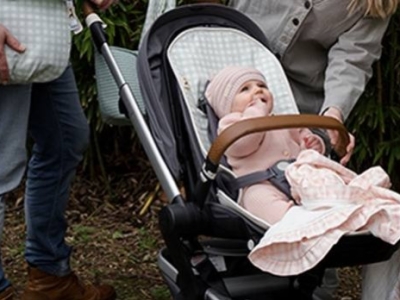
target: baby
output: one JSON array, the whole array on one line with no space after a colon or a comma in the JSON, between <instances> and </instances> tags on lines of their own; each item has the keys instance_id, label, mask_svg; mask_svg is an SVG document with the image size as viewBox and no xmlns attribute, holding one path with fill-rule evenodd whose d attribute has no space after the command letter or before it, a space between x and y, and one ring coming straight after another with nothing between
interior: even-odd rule
<instances>
[{"instance_id":1,"label":"baby","mask_svg":"<svg viewBox=\"0 0 400 300\"><path fill-rule=\"evenodd\" d=\"M219 119L218 128L218 134L231 125L241 120L271 115L273 108L273 97L261 72L253 68L234 66L230 66L223 69L214 76L208 85L204 94ZM227 149L226 153L227 161L237 176L247 175L254 172L266 170L280 160L288 160L296 158L300 151L304 149L313 149L320 153L325 153L325 146L321 137L314 134L308 129L283 129L250 134L238 140ZM254 215L264 220L271 225L279 221L290 207L295 204L290 199L268 181L263 181L244 188L243 196L238 203Z\"/></svg>"}]
</instances>

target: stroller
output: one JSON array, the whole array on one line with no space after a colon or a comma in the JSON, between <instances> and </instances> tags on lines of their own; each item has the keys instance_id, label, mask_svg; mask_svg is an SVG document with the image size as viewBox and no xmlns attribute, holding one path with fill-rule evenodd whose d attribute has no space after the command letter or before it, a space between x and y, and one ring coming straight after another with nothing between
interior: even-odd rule
<instances>
[{"instance_id":1,"label":"stroller","mask_svg":"<svg viewBox=\"0 0 400 300\"><path fill-rule=\"evenodd\" d=\"M234 177L229 168L220 162L227 147L240 137L257 131L278 129L285 127L320 127L339 130L342 142L337 151L343 151L346 141L347 133L342 125L332 119L315 116L300 116L282 68L272 53L266 47L267 42L263 34L255 24L241 13L223 6L199 4L179 7L163 14L148 31L139 50L137 67L141 93L139 97L134 96L117 63L102 31L101 21L87 8L90 29L97 48L104 58L119 88L120 96L120 108L133 125L170 202L159 214L159 225L165 244L158 257L158 265L174 299L312 299L313 291L321 282L325 269L374 263L389 259L397 248L366 232L344 235L317 266L301 274L283 277L265 273L254 267L247 258L248 253L261 238L269 225L242 209L236 202L239 195L224 186L225 180ZM227 65L256 65L265 75L275 99L275 117L270 120L248 120L233 126L213 141L209 139L208 130L209 122L202 104L202 96L207 78L214 72ZM185 196L180 192L179 185L184 186Z\"/></svg>"}]
</instances>

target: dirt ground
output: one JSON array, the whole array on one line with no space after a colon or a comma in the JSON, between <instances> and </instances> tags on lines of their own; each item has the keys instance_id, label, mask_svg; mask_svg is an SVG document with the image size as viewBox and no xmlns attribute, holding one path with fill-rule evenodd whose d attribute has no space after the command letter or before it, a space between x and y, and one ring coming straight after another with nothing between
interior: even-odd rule
<instances>
[{"instance_id":1,"label":"dirt ground","mask_svg":"<svg viewBox=\"0 0 400 300\"><path fill-rule=\"evenodd\" d=\"M160 277L156 264L157 253L162 244L156 223L156 213L161 204L160 199L155 202L144 218L137 215L132 207L121 207L107 203L98 203L90 213L79 211L79 207L68 210L68 217L70 224L67 240L74 248L72 264L74 269L85 280L106 282L115 286L120 300L154 299L159 300L170 299L168 290ZM26 281L26 273L23 255L24 245L24 227L22 202L20 198L14 199L9 197L4 236L2 248L4 266L7 274L17 291L21 291ZM339 290L336 299L347 300L355 300L360 299L360 276L359 268L344 268L339 271L341 281ZM84 198L96 197L96 190L88 189L92 195ZM75 195L80 193L75 191Z\"/></svg>"},{"instance_id":2,"label":"dirt ground","mask_svg":"<svg viewBox=\"0 0 400 300\"><path fill-rule=\"evenodd\" d=\"M139 168L151 171L142 172L139 177L134 170L129 172L119 170L117 163L115 171L108 173L107 183L103 180L89 180L84 176L78 175L73 187L67 215L70 226L68 230L67 241L73 248L72 264L73 268L84 280L105 282L113 285L116 289L120 300L141 300L145 299L165 300L170 299L170 295L159 274L156 263L158 250L163 246L157 226L157 213L165 203L161 192L153 193L157 188L157 183L151 170L145 161L146 168ZM6 274L19 294L22 290L26 281L26 268L23 257L25 228L23 216L23 186L20 189L8 195L7 200L8 207L6 217L2 248L3 261ZM347 268L339 270L340 280L340 286L336 299L347 300L360 300L360 268Z\"/></svg>"}]
</instances>

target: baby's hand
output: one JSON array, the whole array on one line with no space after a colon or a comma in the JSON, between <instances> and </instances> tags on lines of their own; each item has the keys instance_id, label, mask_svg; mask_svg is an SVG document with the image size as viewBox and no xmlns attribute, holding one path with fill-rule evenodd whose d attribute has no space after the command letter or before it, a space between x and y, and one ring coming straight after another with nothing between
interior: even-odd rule
<instances>
[{"instance_id":1,"label":"baby's hand","mask_svg":"<svg viewBox=\"0 0 400 300\"><path fill-rule=\"evenodd\" d=\"M301 144L301 149L311 149L323 154L325 150L325 148L323 140L319 136L312 133L309 133L303 137Z\"/></svg>"},{"instance_id":2,"label":"baby's hand","mask_svg":"<svg viewBox=\"0 0 400 300\"><path fill-rule=\"evenodd\" d=\"M268 111L268 106L265 101L264 101L261 99L255 99L248 104L246 109L256 109L260 114L260 116L265 116L269 115L270 111Z\"/></svg>"}]
</instances>

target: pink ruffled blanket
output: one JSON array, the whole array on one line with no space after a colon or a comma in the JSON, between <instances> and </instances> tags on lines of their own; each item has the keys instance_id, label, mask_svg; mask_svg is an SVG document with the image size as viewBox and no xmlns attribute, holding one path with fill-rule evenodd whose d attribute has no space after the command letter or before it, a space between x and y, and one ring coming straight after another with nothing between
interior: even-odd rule
<instances>
[{"instance_id":1,"label":"pink ruffled blanket","mask_svg":"<svg viewBox=\"0 0 400 300\"><path fill-rule=\"evenodd\" d=\"M400 239L400 195L388 189L390 185L389 177L382 168L378 167L371 168L359 175L312 150L306 150L301 152L296 161L287 168L286 176L292 188L295 199L301 204L290 209L281 221L270 227L258 245L249 253L249 259L256 267L273 274L285 276L298 274L310 269L319 263L344 234L360 231L367 231L389 243L394 244Z\"/></svg>"}]
</instances>

